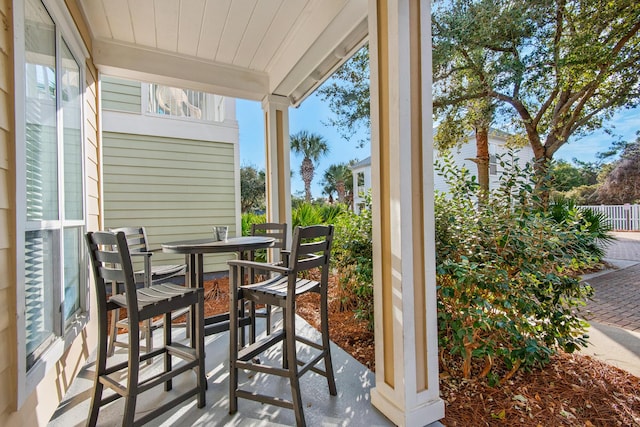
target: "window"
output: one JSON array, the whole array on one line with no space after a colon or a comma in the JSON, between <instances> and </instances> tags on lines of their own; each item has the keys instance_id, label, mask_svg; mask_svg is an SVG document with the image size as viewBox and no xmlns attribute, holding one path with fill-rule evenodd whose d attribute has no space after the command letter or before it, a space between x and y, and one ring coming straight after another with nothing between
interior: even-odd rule
<instances>
[{"instance_id":1,"label":"window","mask_svg":"<svg viewBox=\"0 0 640 427\"><path fill-rule=\"evenodd\" d=\"M147 105L144 111L149 114L156 115L166 115L176 117L187 117L192 119L219 122L224 121L224 97L203 92L155 84L143 84L143 93L148 92L147 96L143 96Z\"/></svg>"},{"instance_id":2,"label":"window","mask_svg":"<svg viewBox=\"0 0 640 427\"><path fill-rule=\"evenodd\" d=\"M494 144L490 144L489 147L489 174L493 176L497 175L497 164L496 145Z\"/></svg>"},{"instance_id":3,"label":"window","mask_svg":"<svg viewBox=\"0 0 640 427\"><path fill-rule=\"evenodd\" d=\"M54 344L59 343L86 308L87 279L83 240L85 225L82 113L82 70L67 41L46 7L40 0L25 0L24 6L24 146L17 157L24 160L24 178L17 181L18 188L24 188L23 215L18 224L24 224L24 251L23 255L24 267L24 331L18 334L24 337L24 362L25 372L30 371Z\"/></svg>"}]
</instances>

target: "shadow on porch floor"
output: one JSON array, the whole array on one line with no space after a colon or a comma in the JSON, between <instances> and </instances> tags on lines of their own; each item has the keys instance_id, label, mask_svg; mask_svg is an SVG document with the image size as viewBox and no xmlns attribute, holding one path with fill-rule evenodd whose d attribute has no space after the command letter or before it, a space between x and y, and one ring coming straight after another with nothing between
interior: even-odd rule
<instances>
[{"instance_id":1,"label":"shadow on porch floor","mask_svg":"<svg viewBox=\"0 0 640 427\"><path fill-rule=\"evenodd\" d=\"M205 337L206 365L208 384L205 408L198 409L194 398L153 420L149 425L162 426L289 426L296 424L293 411L242 399L238 402L238 412L232 416L228 414L228 332ZM369 391L374 385L375 377L373 373L337 346L332 343L332 354L338 391L338 396L330 396L325 378L313 373L308 373L301 378L301 385L306 422L311 426L393 426L391 422L371 405ZM84 426L88 414L94 372L92 360L81 371L50 421L48 427L61 427ZM174 390L168 393L164 392L161 386L142 395L139 400L136 413L141 414L169 398L170 393L179 392L193 385L193 372L187 372L174 379ZM262 374L250 375L241 371L240 384L250 382L255 391L290 398L288 380ZM98 421L98 426L120 426L124 405L123 399L101 408ZM281 347L276 348L262 356L263 363L280 365ZM304 335L317 338L318 332L298 317L299 332ZM144 365L141 371L142 375L149 375L153 369L161 369L162 359L157 359L152 366ZM174 328L176 340L184 339L184 329ZM113 358L126 358L126 349L119 348ZM161 333L157 332L153 338L160 343ZM264 328L264 321L259 320L258 326Z\"/></svg>"}]
</instances>

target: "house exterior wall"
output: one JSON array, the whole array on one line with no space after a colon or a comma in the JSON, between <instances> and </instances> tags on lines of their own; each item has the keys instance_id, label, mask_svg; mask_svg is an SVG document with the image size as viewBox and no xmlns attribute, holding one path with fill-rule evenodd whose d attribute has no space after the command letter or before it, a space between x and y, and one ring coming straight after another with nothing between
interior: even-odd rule
<instances>
[{"instance_id":1,"label":"house exterior wall","mask_svg":"<svg viewBox=\"0 0 640 427\"><path fill-rule=\"evenodd\" d=\"M366 193L371 189L371 166L370 162L366 165L352 168L353 188L354 188L353 203L354 211L359 212L361 207L365 202ZM362 174L364 178L364 185L358 185L358 174Z\"/></svg>"},{"instance_id":2,"label":"house exterior wall","mask_svg":"<svg viewBox=\"0 0 640 427\"><path fill-rule=\"evenodd\" d=\"M152 247L157 248L164 242L201 238L212 234L212 225L228 225L233 236L237 223L235 205L236 199L234 169L234 144L107 132L103 134L104 144L104 176L105 228L144 225ZM223 271L228 269L226 261L233 257L228 255L211 256L205 257L205 271ZM155 253L153 262L184 263L184 256Z\"/></svg>"},{"instance_id":3,"label":"house exterior wall","mask_svg":"<svg viewBox=\"0 0 640 427\"><path fill-rule=\"evenodd\" d=\"M0 36L0 228L0 308L0 377L0 424L9 427L46 425L64 395L95 345L96 340L97 322L89 321L84 330L67 347L55 363L41 368L41 376L35 387L22 399L18 399L19 371L16 350L18 344L16 317L21 305L17 301L17 276L22 273L17 271L16 262L17 253L25 248L18 248L16 242L16 168L25 166L16 164L16 145L15 122L16 89L13 70L15 66L14 52L24 47L14 45L13 33L15 26L23 24L14 22L13 7L21 7L22 1L0 0L0 18L4 24ZM86 225L88 230L97 230L100 223L99 135L97 131L99 127L97 77L97 71L89 58L83 65L85 82L84 123L84 135L86 198ZM71 7L70 14L76 24L83 26L83 21L73 0L68 0ZM95 311L95 302L91 297L89 312ZM77 29L80 34L88 34L85 27ZM86 49L91 50L84 38ZM58 2L64 8L64 3Z\"/></svg>"},{"instance_id":4,"label":"house exterior wall","mask_svg":"<svg viewBox=\"0 0 640 427\"><path fill-rule=\"evenodd\" d=\"M465 167L470 171L472 176L477 176L477 166L471 159L476 158L476 144L475 139L469 139L466 143L456 148L450 149L455 163L459 167ZM490 134L489 137L489 144L495 146L495 152L498 156L508 154L509 148L505 145L507 140ZM534 158L533 149L528 145L517 150L518 163L522 167ZM434 189L441 192L446 192L448 187L443 177L435 173L434 178ZM498 165L497 174L489 176L489 185L490 189L496 188L499 184L499 180L501 169ZM441 153L436 151L433 156L437 160L441 159Z\"/></svg>"},{"instance_id":5,"label":"house exterior wall","mask_svg":"<svg viewBox=\"0 0 640 427\"><path fill-rule=\"evenodd\" d=\"M164 242L202 238L211 235L213 226L229 225L231 236L240 235L239 185L237 173L239 162L238 140L239 134L234 114L235 103L226 106L224 120L217 122L149 114L145 114L142 99L145 95L140 82L102 76L101 84L104 118L103 136L104 142L104 202L105 228L144 225L152 248L157 248ZM205 256L205 272L228 270L226 261L233 258L233 254ZM153 263L183 263L184 256L159 253L154 254Z\"/></svg>"},{"instance_id":6,"label":"house exterior wall","mask_svg":"<svg viewBox=\"0 0 640 427\"><path fill-rule=\"evenodd\" d=\"M101 79L102 101L102 107L107 110L124 111L135 113L140 113L142 108L141 95L141 86L139 82L104 76Z\"/></svg>"}]
</instances>

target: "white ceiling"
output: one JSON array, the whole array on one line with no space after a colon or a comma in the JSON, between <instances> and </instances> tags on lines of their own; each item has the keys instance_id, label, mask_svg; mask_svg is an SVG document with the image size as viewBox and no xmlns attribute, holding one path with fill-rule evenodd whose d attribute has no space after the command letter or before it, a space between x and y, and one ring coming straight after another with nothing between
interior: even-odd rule
<instances>
[{"instance_id":1,"label":"white ceiling","mask_svg":"<svg viewBox=\"0 0 640 427\"><path fill-rule=\"evenodd\" d=\"M102 72L118 76L197 89L230 96L259 100L270 94L287 96L295 106L356 50L366 42L368 0L78 0L91 31L94 61Z\"/></svg>"}]
</instances>

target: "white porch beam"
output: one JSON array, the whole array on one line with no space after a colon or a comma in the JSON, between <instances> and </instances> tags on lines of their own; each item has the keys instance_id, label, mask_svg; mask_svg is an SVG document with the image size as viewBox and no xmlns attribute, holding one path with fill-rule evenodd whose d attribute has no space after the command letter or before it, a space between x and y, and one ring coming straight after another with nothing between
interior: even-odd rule
<instances>
[{"instance_id":1,"label":"white porch beam","mask_svg":"<svg viewBox=\"0 0 640 427\"><path fill-rule=\"evenodd\" d=\"M118 77L167 85L203 91L220 95L261 101L268 92L268 74L224 64L217 64L201 60L197 58L130 45L102 40L93 40L93 56L94 62L101 72Z\"/></svg>"},{"instance_id":2,"label":"white porch beam","mask_svg":"<svg viewBox=\"0 0 640 427\"><path fill-rule=\"evenodd\" d=\"M367 0L333 0L314 3L314 8L305 16L305 20L298 24L295 35L285 47L279 51L270 64L270 93L288 96L294 105L298 104L325 80L357 50L365 43L368 34L367 19ZM344 35L338 39L337 34ZM340 12L335 11L340 6Z\"/></svg>"},{"instance_id":3,"label":"white porch beam","mask_svg":"<svg viewBox=\"0 0 640 427\"><path fill-rule=\"evenodd\" d=\"M265 126L266 166L266 193L267 207L266 218L267 222L287 222L287 247L291 246L292 226L291 222L290 149L288 114L290 103L288 97L269 95L262 100L262 107L264 112Z\"/></svg>"},{"instance_id":4,"label":"white porch beam","mask_svg":"<svg viewBox=\"0 0 640 427\"><path fill-rule=\"evenodd\" d=\"M395 423L401 426L423 426L444 418L444 403L439 397L433 201L433 149L432 126L430 0L369 0L369 13L371 88L374 285L376 363L376 386L372 391L372 403Z\"/></svg>"}]
</instances>

